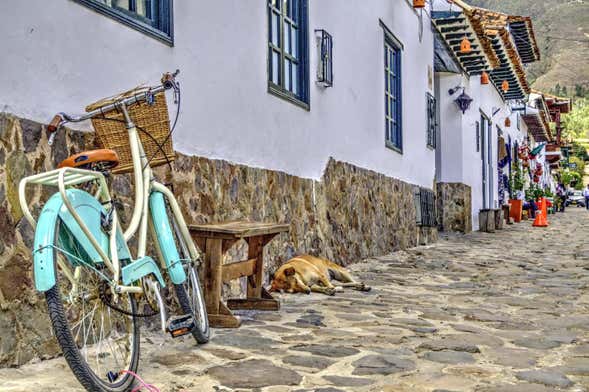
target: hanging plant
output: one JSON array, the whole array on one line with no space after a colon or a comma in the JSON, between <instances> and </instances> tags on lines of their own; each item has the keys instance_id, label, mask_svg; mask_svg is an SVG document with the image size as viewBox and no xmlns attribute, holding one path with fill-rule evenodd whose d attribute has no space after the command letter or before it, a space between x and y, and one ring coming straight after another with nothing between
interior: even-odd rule
<instances>
[{"instance_id":1,"label":"hanging plant","mask_svg":"<svg viewBox=\"0 0 589 392\"><path fill-rule=\"evenodd\" d=\"M542 176L543 172L543 167L541 163L537 162L536 165L534 173L535 176Z\"/></svg>"},{"instance_id":2,"label":"hanging plant","mask_svg":"<svg viewBox=\"0 0 589 392\"><path fill-rule=\"evenodd\" d=\"M527 145L522 145L518 150L518 156L520 160L525 161L529 160L530 157L529 156L530 151Z\"/></svg>"},{"instance_id":3,"label":"hanging plant","mask_svg":"<svg viewBox=\"0 0 589 392\"><path fill-rule=\"evenodd\" d=\"M519 164L515 160L512 164L512 170L510 176L510 199L517 199L517 192L523 190L524 186L524 178L523 171Z\"/></svg>"}]
</instances>

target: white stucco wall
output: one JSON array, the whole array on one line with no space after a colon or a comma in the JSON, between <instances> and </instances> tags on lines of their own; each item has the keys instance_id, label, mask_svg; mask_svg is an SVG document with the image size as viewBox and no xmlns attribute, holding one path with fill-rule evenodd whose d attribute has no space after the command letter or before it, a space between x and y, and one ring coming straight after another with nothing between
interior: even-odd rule
<instances>
[{"instance_id":1,"label":"white stucco wall","mask_svg":"<svg viewBox=\"0 0 589 392\"><path fill-rule=\"evenodd\" d=\"M524 133L517 130L517 112L512 112L509 105L504 102L496 89L491 84L485 85L480 85L480 77L474 76L470 78L466 75L440 73L436 75L436 84L440 86L438 90L440 106L440 141L437 160L441 162L436 174L437 181L444 182L459 182L470 186L472 191L472 215L473 229L478 231L478 218L479 210L483 208L483 200L482 167L481 152L477 151L476 124L481 118L482 112L490 119L492 125L491 141L492 145L491 166L493 193L490 207L499 209L498 200L498 174L497 153L498 139L497 126L501 129L505 138L510 135L513 140L522 140ZM463 115L453 100L460 94L461 90L450 96L448 90L459 85L465 87L465 91L473 100L468 110ZM509 128L505 127L505 120L507 116L512 120Z\"/></svg>"},{"instance_id":2,"label":"white stucco wall","mask_svg":"<svg viewBox=\"0 0 589 392\"><path fill-rule=\"evenodd\" d=\"M435 153L426 147L425 94L428 90L428 67L432 67L432 36L428 19L423 17L423 40L418 40L420 25L418 16L406 0L332 0L310 1L310 30L311 110L307 111L267 93L267 13L266 0L176 1L174 5L175 47L170 47L70 0L53 0L49 6L47 0L7 0L0 3L3 56L0 62L0 109L46 123L57 111L80 112L86 104L142 83L157 81L163 71L181 69L182 113L174 138L175 148L182 152L283 171L304 177L319 178L330 156L416 184L432 187L435 169ZM380 18L404 45L403 64L403 122L404 154L385 148L384 131L383 31L379 24ZM315 86L316 56L313 31L320 28L328 30L334 36L334 87L324 90Z\"/></svg>"}]
</instances>

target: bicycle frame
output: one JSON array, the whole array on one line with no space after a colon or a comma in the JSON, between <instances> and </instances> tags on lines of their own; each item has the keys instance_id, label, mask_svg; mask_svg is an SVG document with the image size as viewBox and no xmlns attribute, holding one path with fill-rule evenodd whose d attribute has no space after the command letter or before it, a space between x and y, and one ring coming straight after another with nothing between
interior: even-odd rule
<instances>
[{"instance_id":1,"label":"bicycle frame","mask_svg":"<svg viewBox=\"0 0 589 392\"><path fill-rule=\"evenodd\" d=\"M153 260L146 255L148 227L151 227L154 238L159 238L162 244L155 241L162 268L168 271L173 283L180 284L186 279L173 237L170 237L164 198L166 199L187 246L191 260L198 259L198 252L191 238L179 206L172 192L164 185L155 181L136 128L129 116L124 102L116 106L125 116L133 162L135 198L133 214L129 225L122 235L119 221L103 174L85 169L62 168L24 178L19 184L19 199L24 216L36 230L34 255L35 275L35 286L40 291L46 291L55 285L55 275L52 266L54 248L48 240L55 237L54 229L56 220L61 219L82 231L74 234L92 260L77 261L84 264L94 263L90 267L101 262L111 271L113 278L110 282L114 293L143 293L142 285L134 285L138 280L151 273L155 275L162 287L165 285L159 269ZM39 225L30 212L26 198L26 187L29 183L58 187L59 192L48 201L39 218ZM108 239L99 227L88 227L87 222L96 222L96 215L104 204L111 205L108 211L112 216L112 224ZM81 271L79 265L68 265L62 261L58 262L65 275L75 289ZM72 186L93 181L99 187L93 198L85 192L71 188ZM135 259L131 257L126 243L137 233L138 243ZM121 260L128 258L133 259L133 268L121 267ZM43 246L43 239L47 245ZM75 256L65 255L70 258Z\"/></svg>"}]
</instances>

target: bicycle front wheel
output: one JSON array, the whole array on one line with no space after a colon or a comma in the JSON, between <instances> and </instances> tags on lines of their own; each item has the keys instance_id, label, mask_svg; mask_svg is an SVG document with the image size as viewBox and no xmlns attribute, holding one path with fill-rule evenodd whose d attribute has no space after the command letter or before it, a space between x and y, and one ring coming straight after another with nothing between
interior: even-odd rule
<instances>
[{"instance_id":1,"label":"bicycle front wheel","mask_svg":"<svg viewBox=\"0 0 589 392\"><path fill-rule=\"evenodd\" d=\"M174 285L179 305L184 313L188 314L192 314L195 320L195 327L192 332L195 339L200 344L207 343L210 336L210 332L205 302L197 270L191 261L184 263L184 270L186 275L186 279L184 283ZM178 222L168 206L167 210L176 244L179 256L184 260L191 260L190 254L184 238L181 233Z\"/></svg>"},{"instance_id":2,"label":"bicycle front wheel","mask_svg":"<svg viewBox=\"0 0 589 392\"><path fill-rule=\"evenodd\" d=\"M67 363L78 380L88 391L109 392L123 392L131 389L135 379L125 371L137 372L139 359L139 327L136 312L137 305L134 296L130 294L120 294L114 297L106 280L111 272L98 263L94 265L80 262L88 259L84 251L74 236L59 219L56 225L55 261L56 285L45 293L49 313L56 339L61 347Z\"/></svg>"}]
</instances>

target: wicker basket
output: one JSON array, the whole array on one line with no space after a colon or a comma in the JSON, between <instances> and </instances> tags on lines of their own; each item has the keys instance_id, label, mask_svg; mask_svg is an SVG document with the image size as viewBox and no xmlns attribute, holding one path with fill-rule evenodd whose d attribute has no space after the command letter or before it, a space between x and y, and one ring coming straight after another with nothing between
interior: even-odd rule
<instances>
[{"instance_id":1,"label":"wicker basket","mask_svg":"<svg viewBox=\"0 0 589 392\"><path fill-rule=\"evenodd\" d=\"M138 133L151 167L159 166L175 159L171 136L169 136L170 128L168 109L164 92L154 95L155 100L152 106L145 102L132 105L128 110L130 117L138 128ZM101 117L96 117L91 120L97 136L97 141L101 148L111 149L117 152L120 161L119 165L114 169L112 173L128 173L133 171L133 164L128 134L122 112L112 111ZM140 87L113 97L103 99L86 107L87 113L121 99L146 90Z\"/></svg>"}]
</instances>

